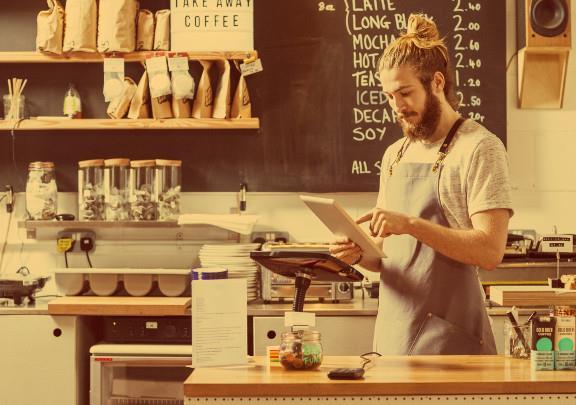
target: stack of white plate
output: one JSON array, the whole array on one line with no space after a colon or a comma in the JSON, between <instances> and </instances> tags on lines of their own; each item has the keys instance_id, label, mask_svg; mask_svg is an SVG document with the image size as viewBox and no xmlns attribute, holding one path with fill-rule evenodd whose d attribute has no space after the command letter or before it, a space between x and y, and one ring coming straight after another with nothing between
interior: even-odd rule
<instances>
[{"instance_id":1,"label":"stack of white plate","mask_svg":"<svg viewBox=\"0 0 576 405\"><path fill-rule=\"evenodd\" d=\"M261 244L255 243L248 244L209 244L203 245L199 252L199 257L202 267L221 267L228 270L228 278L243 278L247 280L247 297L248 301L258 298L259 292L259 266L250 257L250 252L259 248Z\"/></svg>"}]
</instances>

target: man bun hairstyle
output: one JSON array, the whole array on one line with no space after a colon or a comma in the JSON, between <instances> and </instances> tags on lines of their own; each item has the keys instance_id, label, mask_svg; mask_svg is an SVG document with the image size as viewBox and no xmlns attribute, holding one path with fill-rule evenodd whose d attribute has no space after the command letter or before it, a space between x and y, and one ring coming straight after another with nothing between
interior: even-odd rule
<instances>
[{"instance_id":1,"label":"man bun hairstyle","mask_svg":"<svg viewBox=\"0 0 576 405\"><path fill-rule=\"evenodd\" d=\"M441 37L434 21L422 14L411 14L408 20L407 31L394 40L384 51L380 58L378 65L378 71L395 68L407 65L414 69L425 89L429 89L435 72L441 72L445 79L444 93L449 104L456 110L460 104L456 96L452 68L449 58L448 51L444 41Z\"/></svg>"}]
</instances>

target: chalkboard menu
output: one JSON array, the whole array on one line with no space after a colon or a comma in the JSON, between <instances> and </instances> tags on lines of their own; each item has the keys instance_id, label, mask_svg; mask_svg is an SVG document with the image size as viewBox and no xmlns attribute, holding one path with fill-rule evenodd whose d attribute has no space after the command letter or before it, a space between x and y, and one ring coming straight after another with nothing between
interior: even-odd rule
<instances>
[{"instance_id":1,"label":"chalkboard menu","mask_svg":"<svg viewBox=\"0 0 576 405\"><path fill-rule=\"evenodd\" d=\"M455 67L455 78L463 116L477 120L505 141L506 132L505 31L505 2L489 0L482 1L450 0L339 0L326 1L292 0L279 7L276 2L256 2L257 46L266 68L258 84L260 94L256 103L262 107L263 135L277 138L279 167L290 166L296 181L299 176L303 187L310 191L376 191L382 155L386 147L402 136L400 127L380 88L377 72L378 59L385 47L406 29L410 12L421 12L433 18L446 41ZM291 156L280 148L295 148ZM270 184L267 188L283 188L280 181L276 186Z\"/></svg>"},{"instance_id":2,"label":"chalkboard menu","mask_svg":"<svg viewBox=\"0 0 576 405\"><path fill-rule=\"evenodd\" d=\"M498 0L288 0L254 0L254 44L265 70L247 78L252 100L253 114L261 119L261 130L127 131L16 131L14 137L0 132L0 184L13 184L23 192L28 162L36 160L55 161L59 191L77 191L77 161L86 159L122 157L133 159L163 158L183 160L183 191L237 191L241 182L247 183L250 191L334 192L357 191L377 191L380 160L386 147L403 135L380 90L376 63L384 48L406 28L409 13L422 12L433 18L447 41L456 69L456 81L463 116L477 120L505 141L506 133L505 33L506 17L505 2ZM26 95L30 115L60 115L63 95L70 81L75 83L82 97L84 117L99 118L107 116L102 96L102 66L98 64L0 64L0 78L29 77ZM36 0L22 0L26 5L9 2L5 13L0 13L0 33L11 33L0 38L0 51L34 50L35 18L40 6ZM149 9L169 8L168 0L142 0L141 6ZM127 64L127 74L138 81L142 71L138 64ZM192 63L194 78L199 79L199 65Z\"/></svg>"}]
</instances>

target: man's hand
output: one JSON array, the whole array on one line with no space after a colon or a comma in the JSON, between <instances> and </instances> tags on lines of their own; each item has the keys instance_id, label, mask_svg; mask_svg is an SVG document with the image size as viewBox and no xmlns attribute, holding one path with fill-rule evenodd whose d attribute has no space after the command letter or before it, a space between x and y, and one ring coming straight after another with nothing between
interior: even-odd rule
<instances>
[{"instance_id":1,"label":"man's hand","mask_svg":"<svg viewBox=\"0 0 576 405\"><path fill-rule=\"evenodd\" d=\"M359 263L362 258L363 251L356 243L352 242L349 238L344 237L338 239L331 244L329 250L330 254L340 260L350 265Z\"/></svg>"},{"instance_id":2,"label":"man's hand","mask_svg":"<svg viewBox=\"0 0 576 405\"><path fill-rule=\"evenodd\" d=\"M369 227L372 237L386 237L392 234L399 235L409 233L410 223L410 217L404 214L392 211L388 211L377 207L370 212L360 217L355 221L359 224L370 221Z\"/></svg>"}]
</instances>

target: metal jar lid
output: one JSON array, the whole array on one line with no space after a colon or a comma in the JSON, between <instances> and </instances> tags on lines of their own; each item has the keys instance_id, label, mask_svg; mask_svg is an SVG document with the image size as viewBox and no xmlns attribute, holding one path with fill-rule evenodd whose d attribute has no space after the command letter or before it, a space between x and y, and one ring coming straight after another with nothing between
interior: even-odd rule
<instances>
[{"instance_id":1,"label":"metal jar lid","mask_svg":"<svg viewBox=\"0 0 576 405\"><path fill-rule=\"evenodd\" d=\"M79 168L96 167L100 167L104 166L104 160L102 159L94 159L90 160L86 160L80 161L78 163Z\"/></svg>"},{"instance_id":2,"label":"metal jar lid","mask_svg":"<svg viewBox=\"0 0 576 405\"><path fill-rule=\"evenodd\" d=\"M155 160L135 160L130 162L130 166L134 168L147 167L154 167L156 164Z\"/></svg>"},{"instance_id":3,"label":"metal jar lid","mask_svg":"<svg viewBox=\"0 0 576 405\"><path fill-rule=\"evenodd\" d=\"M129 166L130 164L130 160L126 158L115 158L113 159L108 159L104 160L104 165L107 166Z\"/></svg>"},{"instance_id":4,"label":"metal jar lid","mask_svg":"<svg viewBox=\"0 0 576 405\"><path fill-rule=\"evenodd\" d=\"M37 161L29 163L28 168L33 170L42 169L54 169L55 166L53 162L48 162Z\"/></svg>"},{"instance_id":5,"label":"metal jar lid","mask_svg":"<svg viewBox=\"0 0 576 405\"><path fill-rule=\"evenodd\" d=\"M155 162L157 166L172 166L179 167L182 165L182 161L180 160L172 160L160 159L156 159Z\"/></svg>"}]
</instances>

